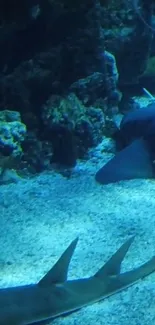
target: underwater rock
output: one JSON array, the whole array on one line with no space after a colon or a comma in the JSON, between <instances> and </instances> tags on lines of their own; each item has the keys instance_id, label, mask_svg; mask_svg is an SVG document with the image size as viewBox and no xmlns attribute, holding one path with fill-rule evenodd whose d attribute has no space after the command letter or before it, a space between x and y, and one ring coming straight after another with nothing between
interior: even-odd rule
<instances>
[{"instance_id":1,"label":"underwater rock","mask_svg":"<svg viewBox=\"0 0 155 325\"><path fill-rule=\"evenodd\" d=\"M42 139L43 140L39 140L35 132L33 131L28 131L24 140L22 143L23 154L22 155L22 167L30 174L34 174L42 172L44 170L49 168L52 155L51 143Z\"/></svg>"},{"instance_id":2,"label":"underwater rock","mask_svg":"<svg viewBox=\"0 0 155 325\"><path fill-rule=\"evenodd\" d=\"M98 144L102 137L102 130L104 123L104 115L101 109L97 108L89 107L85 107L76 96L76 95L72 93L65 97L57 96L51 96L43 107L42 112L42 116L43 120L46 130L45 135L46 139L52 143L53 161L67 166L75 166L77 158L81 158L87 153L87 149Z\"/></svg>"},{"instance_id":3,"label":"underwater rock","mask_svg":"<svg viewBox=\"0 0 155 325\"><path fill-rule=\"evenodd\" d=\"M13 183L18 183L21 179L22 181L22 179L15 170L11 169L7 169L5 168L2 172L1 174L0 172L0 185L5 185Z\"/></svg>"},{"instance_id":4,"label":"underwater rock","mask_svg":"<svg viewBox=\"0 0 155 325\"><path fill-rule=\"evenodd\" d=\"M95 100L100 97L104 97L106 95L105 82L105 77L103 73L99 72L96 72L90 75L85 78L80 79L72 84L70 87L71 92L74 92L78 97L84 104L94 103Z\"/></svg>"},{"instance_id":5,"label":"underwater rock","mask_svg":"<svg viewBox=\"0 0 155 325\"><path fill-rule=\"evenodd\" d=\"M17 156L21 155L22 151L21 144L25 137L26 133L26 125L21 122L20 115L18 112L8 111L10 110L5 110L0 112L0 152L5 155L10 155Z\"/></svg>"},{"instance_id":6,"label":"underwater rock","mask_svg":"<svg viewBox=\"0 0 155 325\"><path fill-rule=\"evenodd\" d=\"M90 104L88 105L94 104L95 101L99 98L107 98L108 104L113 106L118 104L118 103L120 99L120 94L117 88L119 74L118 73L115 57L109 52L104 50L101 54L101 60L102 64L100 72L95 72L85 78L80 79L72 84L69 89L74 92L80 99L85 104Z\"/></svg>"},{"instance_id":7,"label":"underwater rock","mask_svg":"<svg viewBox=\"0 0 155 325\"><path fill-rule=\"evenodd\" d=\"M119 102L119 93L116 88L118 73L116 67L115 56L117 62L121 84L133 83L141 73L150 47L151 37L143 24L135 19L134 12L131 8L131 3L124 3L124 1L98 1L88 0L84 1L58 0L27 0L21 5L20 0L2 0L0 4L0 20L1 24L0 33L0 109L7 108L19 111L28 130L36 135L37 140L33 142L33 148L36 156L32 153L32 157L27 157L29 161L33 161L38 171L43 169L44 159L40 160L39 156L42 150L38 149L45 144L44 139L51 143L54 149L53 159L70 165L74 165L78 157L82 157L87 153L87 149L101 141L102 132L109 137L113 131L113 122L108 119L105 127L104 114L95 104L95 100L108 98L107 102L113 107ZM57 126L51 128L43 117L42 107L47 105L48 99L52 96L58 96L62 97L71 91L75 92L84 105L89 105L82 117L73 128L72 123L72 118L68 120L59 122ZM9 152L16 149L6 144ZM32 144L31 140L27 142L27 146ZM31 148L25 154L32 152Z\"/></svg>"}]
</instances>

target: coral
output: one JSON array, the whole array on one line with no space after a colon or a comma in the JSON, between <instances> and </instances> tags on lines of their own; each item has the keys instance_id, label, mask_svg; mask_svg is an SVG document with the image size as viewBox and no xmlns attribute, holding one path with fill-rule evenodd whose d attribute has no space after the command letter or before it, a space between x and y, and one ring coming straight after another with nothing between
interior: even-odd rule
<instances>
[{"instance_id":1,"label":"coral","mask_svg":"<svg viewBox=\"0 0 155 325\"><path fill-rule=\"evenodd\" d=\"M99 72L94 72L94 73L90 75L85 78L82 78L77 81L76 81L70 86L70 90L74 92L80 99L85 104L91 104L99 97L103 96L103 98L106 94L105 85L105 77L103 73Z\"/></svg>"},{"instance_id":2,"label":"coral","mask_svg":"<svg viewBox=\"0 0 155 325\"><path fill-rule=\"evenodd\" d=\"M59 163L69 166L74 166L77 158L84 156L89 148L96 145L100 141L102 137L102 131L104 123L104 115L101 109L92 107L85 107L81 102L76 96L76 95L72 93L65 97L57 96L51 96L43 107L43 111L42 115L44 124L46 127L46 136L48 140L52 142L53 154L53 160Z\"/></svg>"},{"instance_id":3,"label":"coral","mask_svg":"<svg viewBox=\"0 0 155 325\"><path fill-rule=\"evenodd\" d=\"M21 122L20 115L19 113L14 111L4 110L5 111L0 111L0 151L2 154L9 155L17 156L21 155L22 151L21 144L26 134L26 126Z\"/></svg>"}]
</instances>

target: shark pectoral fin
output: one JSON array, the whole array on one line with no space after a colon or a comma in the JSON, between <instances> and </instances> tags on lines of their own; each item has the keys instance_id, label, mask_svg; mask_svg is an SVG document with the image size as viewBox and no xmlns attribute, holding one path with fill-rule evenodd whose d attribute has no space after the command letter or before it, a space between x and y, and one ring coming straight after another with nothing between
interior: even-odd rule
<instances>
[{"instance_id":1,"label":"shark pectoral fin","mask_svg":"<svg viewBox=\"0 0 155 325\"><path fill-rule=\"evenodd\" d=\"M77 244L78 240L78 238L75 239L75 240L71 242L71 243L61 256L54 266L50 269L46 275L39 281L38 285L41 286L45 287L55 283L62 283L66 281L67 280L68 268L73 254Z\"/></svg>"},{"instance_id":2,"label":"shark pectoral fin","mask_svg":"<svg viewBox=\"0 0 155 325\"><path fill-rule=\"evenodd\" d=\"M125 257L133 241L135 236L133 236L127 240L116 252L116 253L112 255L112 256L99 270L94 276L94 277L99 278L102 280L102 277L104 280L105 276L117 275L120 273L121 265L121 264Z\"/></svg>"},{"instance_id":3,"label":"shark pectoral fin","mask_svg":"<svg viewBox=\"0 0 155 325\"><path fill-rule=\"evenodd\" d=\"M153 167L151 159L150 152L147 142L142 138L134 141L128 146L119 152L106 164L97 172L95 177L96 181L102 184L107 184L117 182L123 180L128 180L138 178L153 178Z\"/></svg>"}]
</instances>

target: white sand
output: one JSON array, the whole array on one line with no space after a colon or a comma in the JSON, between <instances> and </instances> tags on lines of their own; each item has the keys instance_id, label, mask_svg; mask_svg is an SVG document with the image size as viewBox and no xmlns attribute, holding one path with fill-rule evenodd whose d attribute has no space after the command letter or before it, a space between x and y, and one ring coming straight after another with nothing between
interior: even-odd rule
<instances>
[{"instance_id":1,"label":"white sand","mask_svg":"<svg viewBox=\"0 0 155 325\"><path fill-rule=\"evenodd\" d=\"M34 179L0 187L0 223L1 227L0 248L0 282L1 287L25 284L36 282L43 276L73 239L79 234L79 242L71 263L69 274L70 278L86 277L92 275L115 251L118 247L132 235L137 235L125 260L123 270L129 269L146 261L155 254L155 181L143 180L126 181L115 184L104 186L95 183L93 175L96 167L85 164L80 172L75 172L72 178L67 179L53 173L45 173ZM100 302L85 308L64 318L58 318L50 323L57 325L101 325L155 325L155 274L153 274L131 287Z\"/></svg>"}]
</instances>

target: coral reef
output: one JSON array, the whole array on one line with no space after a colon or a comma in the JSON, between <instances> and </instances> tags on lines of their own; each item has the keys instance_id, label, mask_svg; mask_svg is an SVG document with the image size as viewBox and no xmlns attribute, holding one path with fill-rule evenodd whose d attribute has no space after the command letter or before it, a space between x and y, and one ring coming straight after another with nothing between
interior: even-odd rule
<instances>
[{"instance_id":1,"label":"coral reef","mask_svg":"<svg viewBox=\"0 0 155 325\"><path fill-rule=\"evenodd\" d=\"M71 166L75 165L77 158L86 156L88 149L98 144L103 135L111 136L116 126L113 117L119 110L121 98L125 96L131 86L135 89L135 84L140 88L146 78L146 65L151 54L154 42L151 32L135 10L131 1L119 0L115 1L99 0L82 1L60 0L24 0L21 6L20 0L1 0L0 7L0 111L18 111L27 130L26 137L24 127L18 119L11 122L2 121L0 126L1 138L1 149L9 154L13 153L18 155L23 151L24 162L34 170L40 171L50 165L51 161ZM138 8L140 14L149 24L152 16L152 8L151 3L143 0ZM147 76L152 85L154 76ZM24 142L20 140L23 131ZM149 82L142 87L148 88Z\"/></svg>"},{"instance_id":2,"label":"coral reef","mask_svg":"<svg viewBox=\"0 0 155 325\"><path fill-rule=\"evenodd\" d=\"M102 138L102 129L104 125L104 115L101 109L97 108L89 107L85 107L77 97L74 93L70 93L67 97L55 96L51 96L43 107L42 111L42 115L45 127L45 133L46 139L52 143L53 152L53 156L52 160L68 166L74 166L77 158L83 158L89 148L96 145Z\"/></svg>"},{"instance_id":3,"label":"coral reef","mask_svg":"<svg viewBox=\"0 0 155 325\"><path fill-rule=\"evenodd\" d=\"M21 144L25 137L26 133L26 126L21 121L20 114L17 112L5 110L4 111L0 111L0 150L1 154L7 155L11 155L15 157L21 155L22 151Z\"/></svg>"}]
</instances>

